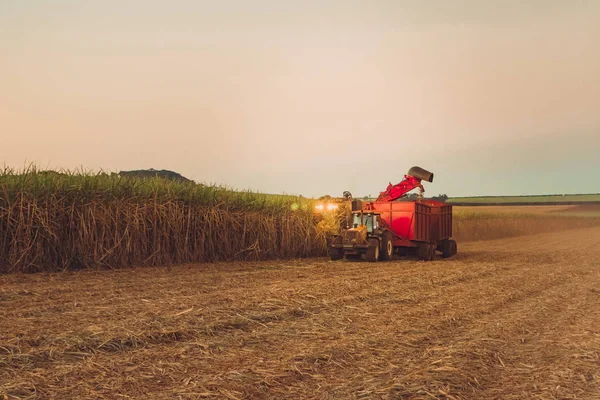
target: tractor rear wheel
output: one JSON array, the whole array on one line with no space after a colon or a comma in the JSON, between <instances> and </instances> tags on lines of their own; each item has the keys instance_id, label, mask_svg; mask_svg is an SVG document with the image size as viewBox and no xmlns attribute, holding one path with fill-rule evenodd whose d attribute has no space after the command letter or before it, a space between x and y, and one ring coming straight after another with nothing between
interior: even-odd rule
<instances>
[{"instance_id":1,"label":"tractor rear wheel","mask_svg":"<svg viewBox=\"0 0 600 400\"><path fill-rule=\"evenodd\" d=\"M394 249L392 235L390 231L385 231L382 236L381 247L381 261L391 261L393 257Z\"/></svg>"},{"instance_id":2,"label":"tractor rear wheel","mask_svg":"<svg viewBox=\"0 0 600 400\"><path fill-rule=\"evenodd\" d=\"M369 244L366 255L366 260L370 262L377 262L379 258L379 241L376 239L370 239L368 243Z\"/></svg>"},{"instance_id":3,"label":"tractor rear wheel","mask_svg":"<svg viewBox=\"0 0 600 400\"><path fill-rule=\"evenodd\" d=\"M342 259L344 255L343 249L339 248L335 248L334 247L330 248L330 256L332 261L336 261Z\"/></svg>"}]
</instances>

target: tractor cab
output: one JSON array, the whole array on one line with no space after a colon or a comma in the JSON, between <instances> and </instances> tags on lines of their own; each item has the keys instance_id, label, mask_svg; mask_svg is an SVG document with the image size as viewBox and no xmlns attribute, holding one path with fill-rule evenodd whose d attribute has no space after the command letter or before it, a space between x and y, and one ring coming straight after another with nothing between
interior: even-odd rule
<instances>
[{"instance_id":1,"label":"tractor cab","mask_svg":"<svg viewBox=\"0 0 600 400\"><path fill-rule=\"evenodd\" d=\"M367 246L369 237L380 233L380 212L359 210L352 212L352 225L342 230L341 234L339 235L340 239L345 247L363 246Z\"/></svg>"},{"instance_id":2,"label":"tractor cab","mask_svg":"<svg viewBox=\"0 0 600 400\"><path fill-rule=\"evenodd\" d=\"M356 211L352 213L353 217L352 229L361 230L366 229L367 233L371 234L379 228L379 213L371 211L367 212L363 211Z\"/></svg>"}]
</instances>

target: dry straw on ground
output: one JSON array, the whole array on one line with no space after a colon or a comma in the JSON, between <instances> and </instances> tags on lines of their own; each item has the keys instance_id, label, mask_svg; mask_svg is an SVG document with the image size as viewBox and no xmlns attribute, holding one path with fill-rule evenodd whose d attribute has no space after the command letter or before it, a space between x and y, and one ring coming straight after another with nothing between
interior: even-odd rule
<instances>
[{"instance_id":1,"label":"dry straw on ground","mask_svg":"<svg viewBox=\"0 0 600 400\"><path fill-rule=\"evenodd\" d=\"M600 272L600 227L575 231L464 244L456 257L427 263L402 259L378 264L320 259L285 261L242 262L48 274L16 274L0 276L0 320L11 322L0 326L0 394L12 399L141 399L434 399L443 400L600 399Z\"/></svg>"}]
</instances>

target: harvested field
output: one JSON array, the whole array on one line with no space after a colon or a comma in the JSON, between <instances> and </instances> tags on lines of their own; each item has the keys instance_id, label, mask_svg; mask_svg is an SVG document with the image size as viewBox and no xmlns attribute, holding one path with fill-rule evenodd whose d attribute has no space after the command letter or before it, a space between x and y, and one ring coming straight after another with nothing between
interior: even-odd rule
<instances>
[{"instance_id":1,"label":"harvested field","mask_svg":"<svg viewBox=\"0 0 600 400\"><path fill-rule=\"evenodd\" d=\"M0 277L0 398L91 398L104 399L127 398L180 399L213 398L280 398L511 399L599 399L600 391L600 227L475 243L461 243L458 257L427 263L405 260L374 264L363 262L331 262L325 259L211 264L98 271L6 275Z\"/></svg>"},{"instance_id":2,"label":"harvested field","mask_svg":"<svg viewBox=\"0 0 600 400\"><path fill-rule=\"evenodd\" d=\"M591 205L549 206L508 206L453 206L453 237L462 242L466 241L489 240L511 237L552 232L562 230L588 228L600 225L600 206Z\"/></svg>"},{"instance_id":3,"label":"harvested field","mask_svg":"<svg viewBox=\"0 0 600 400\"><path fill-rule=\"evenodd\" d=\"M453 209L458 212L464 214L492 214L513 215L520 214L535 215L558 212L558 213L569 212L571 209L580 207L582 206L564 205L544 205L520 206L507 205L503 206L453 206ZM595 205L587 205L592 207Z\"/></svg>"},{"instance_id":4,"label":"harvested field","mask_svg":"<svg viewBox=\"0 0 600 400\"><path fill-rule=\"evenodd\" d=\"M504 204L517 203L542 203L565 202L570 202L574 203L581 202L596 202L600 201L600 194L572 194L568 195L544 195L522 196L507 196L457 197L453 197L449 199L449 202L454 203L500 203Z\"/></svg>"},{"instance_id":5,"label":"harvested field","mask_svg":"<svg viewBox=\"0 0 600 400\"><path fill-rule=\"evenodd\" d=\"M509 205L499 206L453 206L454 210L464 214L505 214L514 215L518 214L537 215L551 213L556 213L568 215L572 215L574 214L588 216L595 216L600 214L600 204L581 204L579 205L542 205L520 206Z\"/></svg>"},{"instance_id":6,"label":"harvested field","mask_svg":"<svg viewBox=\"0 0 600 400\"><path fill-rule=\"evenodd\" d=\"M581 205L577 205L571 206L562 211L558 210L555 212L560 212L566 215L590 216L600 216L600 204L583 204Z\"/></svg>"}]
</instances>

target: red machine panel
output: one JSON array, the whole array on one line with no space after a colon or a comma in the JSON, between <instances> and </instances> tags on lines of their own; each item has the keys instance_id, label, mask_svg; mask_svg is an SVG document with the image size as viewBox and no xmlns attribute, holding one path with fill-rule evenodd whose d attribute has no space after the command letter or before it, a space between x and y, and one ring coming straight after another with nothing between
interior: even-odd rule
<instances>
[{"instance_id":1,"label":"red machine panel","mask_svg":"<svg viewBox=\"0 0 600 400\"><path fill-rule=\"evenodd\" d=\"M425 204L419 203L415 203L415 225L414 234L411 240L422 241L427 241L433 240L436 236L437 215L436 210Z\"/></svg>"},{"instance_id":2,"label":"red machine panel","mask_svg":"<svg viewBox=\"0 0 600 400\"><path fill-rule=\"evenodd\" d=\"M439 202L431 200L418 200L409 202L369 202L364 205L364 210L374 210L380 212L383 222L398 236L404 239L415 241L431 242L440 240L451 237L452 233L452 206Z\"/></svg>"},{"instance_id":3,"label":"red machine panel","mask_svg":"<svg viewBox=\"0 0 600 400\"><path fill-rule=\"evenodd\" d=\"M439 232L439 240L450 238L452 237L452 228L453 224L452 217L452 206L445 204L440 207Z\"/></svg>"}]
</instances>

